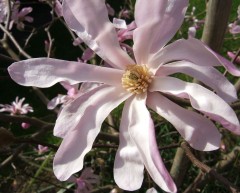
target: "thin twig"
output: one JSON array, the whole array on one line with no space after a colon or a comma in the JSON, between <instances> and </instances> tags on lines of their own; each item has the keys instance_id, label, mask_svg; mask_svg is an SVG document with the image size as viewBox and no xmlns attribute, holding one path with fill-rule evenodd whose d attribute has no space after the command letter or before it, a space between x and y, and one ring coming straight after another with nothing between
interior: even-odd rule
<instances>
[{"instance_id":1,"label":"thin twig","mask_svg":"<svg viewBox=\"0 0 240 193\"><path fill-rule=\"evenodd\" d=\"M33 117L21 116L8 115L1 113L0 114L0 120L4 122L8 122L21 123L23 122L28 123L36 127L41 128L45 127L49 128L53 128L54 124L52 123L45 122L39 119Z\"/></svg>"},{"instance_id":2,"label":"thin twig","mask_svg":"<svg viewBox=\"0 0 240 193\"><path fill-rule=\"evenodd\" d=\"M29 59L32 57L24 51L13 36L12 36L10 32L6 30L2 24L0 24L0 29L5 33L15 46L18 50L20 54L21 54L27 58Z\"/></svg>"},{"instance_id":3,"label":"thin twig","mask_svg":"<svg viewBox=\"0 0 240 193\"><path fill-rule=\"evenodd\" d=\"M237 193L238 192L238 188L235 185L228 181L228 180L218 173L216 171L205 164L203 163L195 157L190 148L187 142L183 142L182 141L181 146L184 150L187 156L195 166L196 166L204 172L208 174L220 182L228 189L233 193Z\"/></svg>"}]
</instances>

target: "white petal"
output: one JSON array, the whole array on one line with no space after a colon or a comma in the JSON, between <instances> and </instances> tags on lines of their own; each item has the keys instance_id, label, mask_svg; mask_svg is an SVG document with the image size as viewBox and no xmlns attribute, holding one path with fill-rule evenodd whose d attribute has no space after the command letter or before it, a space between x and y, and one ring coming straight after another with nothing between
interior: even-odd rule
<instances>
[{"instance_id":1,"label":"white petal","mask_svg":"<svg viewBox=\"0 0 240 193\"><path fill-rule=\"evenodd\" d=\"M240 71L229 61L219 55L213 51L202 42L201 41L194 38L190 38L186 40L183 39L175 41L175 42L168 45L161 50L152 57L149 61L149 66L153 69L151 70L156 70L159 68L160 64L165 64L169 62L181 60L189 61L196 64L196 65L203 66L224 66L228 71L234 75L239 76L240 76Z\"/></svg>"},{"instance_id":2,"label":"white petal","mask_svg":"<svg viewBox=\"0 0 240 193\"><path fill-rule=\"evenodd\" d=\"M144 176L144 166L142 161L141 156L137 147L131 138L129 134L129 129L131 119L129 115L129 104L128 100L127 100L123 109L119 133L120 141L119 147L116 154L114 165L114 177L115 181L120 188L125 190L132 191L139 189L141 187Z\"/></svg>"},{"instance_id":3,"label":"white petal","mask_svg":"<svg viewBox=\"0 0 240 193\"><path fill-rule=\"evenodd\" d=\"M151 54L154 54L167 44L167 43L175 34L180 27L184 19L186 8L188 4L188 0L151 0L151 4L146 0L137 0L135 7L135 19L137 27L133 34L134 44L133 48L136 59L138 64L147 64L148 58Z\"/></svg>"},{"instance_id":4,"label":"white petal","mask_svg":"<svg viewBox=\"0 0 240 193\"><path fill-rule=\"evenodd\" d=\"M81 82L98 82L105 83L109 85L117 85L117 86L121 85L121 81L122 75L124 71L116 69L96 66L97 65L91 65L84 63L79 62L65 61L56 59L46 58L35 58L13 63L8 69L10 75L13 80L19 84L26 86L34 86L42 88L49 87L59 82L63 81L67 81L71 84L75 84Z\"/></svg>"},{"instance_id":5,"label":"white petal","mask_svg":"<svg viewBox=\"0 0 240 193\"><path fill-rule=\"evenodd\" d=\"M148 106L171 123L178 131L185 140L195 149L203 151L209 151L214 150L219 148L220 144L221 136L214 124L208 119L197 113L183 108L179 106L167 99L167 98L156 92L148 94L147 104Z\"/></svg>"},{"instance_id":6,"label":"white petal","mask_svg":"<svg viewBox=\"0 0 240 193\"><path fill-rule=\"evenodd\" d=\"M156 73L156 76L167 76L176 73L183 73L191 76L202 82L207 86L212 88L216 93L228 103L233 102L237 100L237 96L235 87L228 80L225 76L213 67L209 66L200 66L190 62L186 61L179 61L177 62L169 63L161 66Z\"/></svg>"},{"instance_id":7,"label":"white petal","mask_svg":"<svg viewBox=\"0 0 240 193\"><path fill-rule=\"evenodd\" d=\"M73 29L82 40L103 59L108 63L115 67L123 69L127 65L134 64L134 61L121 49L119 45L117 36L116 31L113 25L109 20L108 13L104 0L65 0L63 3L63 15L66 22L71 29Z\"/></svg>"},{"instance_id":8,"label":"white petal","mask_svg":"<svg viewBox=\"0 0 240 193\"><path fill-rule=\"evenodd\" d=\"M100 105L108 105L110 106L116 103L114 101L115 99L117 104L118 100L123 101L131 95L126 91L121 88L117 88L104 85L93 89L81 95L72 102L66 105L62 110L57 119L54 129L54 135L63 138L67 133L68 132L73 129L77 126L84 115L86 110L91 111L89 110L94 109L97 107L98 103L100 103ZM95 117L92 118L95 120Z\"/></svg>"},{"instance_id":9,"label":"white petal","mask_svg":"<svg viewBox=\"0 0 240 193\"><path fill-rule=\"evenodd\" d=\"M240 128L239 121L235 113L231 107L221 98L211 91L197 84L192 83L188 83L172 77L166 77L162 78L158 77L155 77L149 89L151 91L160 91L166 93L172 94L179 97L191 99L190 100L192 107L208 116L212 119L217 121L223 125L227 129L231 131L236 134L240 134Z\"/></svg>"},{"instance_id":10,"label":"white petal","mask_svg":"<svg viewBox=\"0 0 240 193\"><path fill-rule=\"evenodd\" d=\"M70 120L65 120L65 122L59 117L56 125L61 126L62 128L71 126L65 136L55 156L54 161L54 165L53 169L55 174L58 179L63 181L68 179L71 175L77 172L82 169L84 156L91 150L94 141L100 130L102 123L111 111L115 108L121 103L128 97L125 93L120 90L113 87L102 87L102 89L97 92L91 97L90 97L86 103L88 103L88 107L86 107L83 114L79 109L82 109L82 105L81 102L76 110L76 107L71 110L75 110L72 114L68 116ZM67 114L61 112L60 116L61 118L63 114ZM77 105L74 102L70 105ZM80 117L77 116L80 111ZM69 106L68 109L72 109Z\"/></svg>"},{"instance_id":11,"label":"white petal","mask_svg":"<svg viewBox=\"0 0 240 193\"><path fill-rule=\"evenodd\" d=\"M155 130L153 122L147 109L145 104L146 100L144 97L138 95L134 97L130 101L130 98L125 105L129 110L129 127L128 127L130 135L132 139L135 143L139 151L145 166L150 175L156 184L160 187L165 191L170 192L176 192L176 187L170 175L167 170L159 153L155 135Z\"/></svg>"}]
</instances>

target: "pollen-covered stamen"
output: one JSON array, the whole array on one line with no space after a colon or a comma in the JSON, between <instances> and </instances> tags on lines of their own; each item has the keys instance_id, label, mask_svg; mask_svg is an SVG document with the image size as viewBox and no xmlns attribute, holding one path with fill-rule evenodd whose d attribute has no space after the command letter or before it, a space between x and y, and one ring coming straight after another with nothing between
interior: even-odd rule
<instances>
[{"instance_id":1,"label":"pollen-covered stamen","mask_svg":"<svg viewBox=\"0 0 240 193\"><path fill-rule=\"evenodd\" d=\"M145 65L140 65L134 64L136 65L129 65L126 70L126 71L123 75L122 80L122 84L123 86L126 90L135 94L140 94L146 92L148 87L152 80L153 76L153 75L148 69Z\"/></svg>"}]
</instances>

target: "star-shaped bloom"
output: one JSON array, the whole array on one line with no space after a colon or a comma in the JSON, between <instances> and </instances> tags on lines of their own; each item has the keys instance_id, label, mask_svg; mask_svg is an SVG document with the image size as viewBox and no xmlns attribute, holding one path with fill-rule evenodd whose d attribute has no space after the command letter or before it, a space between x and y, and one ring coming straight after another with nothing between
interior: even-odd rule
<instances>
[{"instance_id":1,"label":"star-shaped bloom","mask_svg":"<svg viewBox=\"0 0 240 193\"><path fill-rule=\"evenodd\" d=\"M25 105L24 102L25 98L23 98L19 100L19 97L16 97L15 101L12 102L10 106L10 104L0 104L0 112L8 112L12 114L10 115L20 115L27 114L29 112L33 112L33 108L28 104L26 103Z\"/></svg>"},{"instance_id":2,"label":"star-shaped bloom","mask_svg":"<svg viewBox=\"0 0 240 193\"><path fill-rule=\"evenodd\" d=\"M103 122L110 112L125 100L119 132L120 142L116 155L114 166L114 178L119 187L126 190L135 190L140 188L143 180L145 167L155 183L167 192L177 192L176 187L164 164L159 152L155 136L155 129L148 108L153 110L170 122L179 132L184 139L194 148L198 150L209 151L219 148L221 136L216 127L210 119L219 122L222 126L236 134L240 134L239 122L234 112L228 104L237 99L235 88L215 67L223 65L230 73L240 76L240 72L228 61L216 54L198 40L191 38L187 40L182 39L168 45L167 42L172 38L183 22L188 0L151 0L151 4L146 0L136 0L135 15L136 28L133 33L133 44L134 58L132 58L120 47L115 28L109 20L107 10L103 0L64 0L63 5L63 16L69 27L97 54L113 68L90 65L85 63L46 58L39 58L22 61L12 64L8 69L11 76L16 82L24 86L49 87L61 81L67 81L72 85L82 82L98 82L103 84L83 94L64 107L58 117L54 130L55 135L64 138L54 158L54 172L58 179L67 180L70 176L83 168L84 157L91 149ZM167 98L162 93L172 95L189 100L193 108L202 114L182 108ZM199 80L209 87L209 89L197 84L187 82L168 75L179 73L187 74Z\"/></svg>"}]
</instances>

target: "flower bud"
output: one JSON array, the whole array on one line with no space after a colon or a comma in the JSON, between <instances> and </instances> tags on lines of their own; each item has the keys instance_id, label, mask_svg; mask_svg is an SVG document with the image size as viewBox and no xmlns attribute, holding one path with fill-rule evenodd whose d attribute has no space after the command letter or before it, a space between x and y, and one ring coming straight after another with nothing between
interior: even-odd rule
<instances>
[{"instance_id":1,"label":"flower bud","mask_svg":"<svg viewBox=\"0 0 240 193\"><path fill-rule=\"evenodd\" d=\"M23 129L27 129L31 126L29 125L31 124L23 122L21 125L21 126Z\"/></svg>"}]
</instances>

